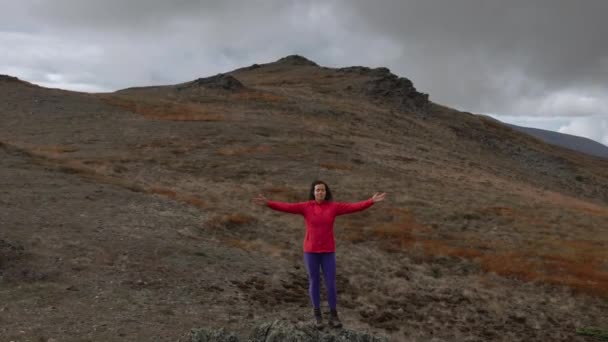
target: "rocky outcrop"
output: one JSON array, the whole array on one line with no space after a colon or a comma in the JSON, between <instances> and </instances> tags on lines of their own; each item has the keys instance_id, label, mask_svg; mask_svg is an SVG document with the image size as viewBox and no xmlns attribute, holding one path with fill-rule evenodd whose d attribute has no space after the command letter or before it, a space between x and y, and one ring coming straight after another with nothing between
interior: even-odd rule
<instances>
[{"instance_id":1,"label":"rocky outcrop","mask_svg":"<svg viewBox=\"0 0 608 342\"><path fill-rule=\"evenodd\" d=\"M299 55L289 55L278 60L276 63L289 65L300 66L318 66L318 64L306 58Z\"/></svg>"},{"instance_id":2,"label":"rocky outcrop","mask_svg":"<svg viewBox=\"0 0 608 342\"><path fill-rule=\"evenodd\" d=\"M245 87L239 80L234 77L230 75L224 74L220 74L205 78L199 78L193 81L179 86L178 90L197 88L218 89L230 91L236 91L244 89Z\"/></svg>"},{"instance_id":3,"label":"rocky outcrop","mask_svg":"<svg viewBox=\"0 0 608 342\"><path fill-rule=\"evenodd\" d=\"M375 77L382 77L388 75L392 75L389 69L385 67L373 68L366 67L362 66L352 66L348 67L336 69L338 72L354 74L365 75Z\"/></svg>"},{"instance_id":4,"label":"rocky outcrop","mask_svg":"<svg viewBox=\"0 0 608 342\"><path fill-rule=\"evenodd\" d=\"M0 82L22 82L17 77L1 74L0 75Z\"/></svg>"},{"instance_id":5,"label":"rocky outcrop","mask_svg":"<svg viewBox=\"0 0 608 342\"><path fill-rule=\"evenodd\" d=\"M381 76L366 82L364 85L364 90L365 94L372 97L385 99L395 103L403 110L407 111L420 112L425 110L429 103L428 94L418 92L411 81L406 78L399 77L389 72Z\"/></svg>"},{"instance_id":6,"label":"rocky outcrop","mask_svg":"<svg viewBox=\"0 0 608 342\"><path fill-rule=\"evenodd\" d=\"M360 90L366 95L378 99L387 100L397 104L402 110L420 113L424 111L429 103L428 94L421 93L417 91L413 84L409 79L396 76L387 67L372 68L361 66L353 66L337 69L337 72L367 76L372 78L365 82ZM351 85L345 89L350 91L358 88Z\"/></svg>"},{"instance_id":7,"label":"rocky outcrop","mask_svg":"<svg viewBox=\"0 0 608 342\"><path fill-rule=\"evenodd\" d=\"M189 341L196 342L239 342L239 338L235 334L228 332L224 328L220 329L213 330L201 329L192 329L191 334L191 340Z\"/></svg>"},{"instance_id":8,"label":"rocky outcrop","mask_svg":"<svg viewBox=\"0 0 608 342\"><path fill-rule=\"evenodd\" d=\"M368 334L345 329L331 329L317 330L311 325L300 324L295 325L285 320L277 320L272 322L259 325L254 329L246 340L240 340L235 334L228 332L223 329L214 330L200 329L193 329L191 332L191 342L237 342L241 341L245 342L281 342L285 341L310 342L318 341L331 342L385 342L389 340L384 337L379 337Z\"/></svg>"},{"instance_id":9,"label":"rocky outcrop","mask_svg":"<svg viewBox=\"0 0 608 342\"><path fill-rule=\"evenodd\" d=\"M259 64L255 63L248 67L243 68L240 70L252 70L259 69L261 66Z\"/></svg>"}]
</instances>

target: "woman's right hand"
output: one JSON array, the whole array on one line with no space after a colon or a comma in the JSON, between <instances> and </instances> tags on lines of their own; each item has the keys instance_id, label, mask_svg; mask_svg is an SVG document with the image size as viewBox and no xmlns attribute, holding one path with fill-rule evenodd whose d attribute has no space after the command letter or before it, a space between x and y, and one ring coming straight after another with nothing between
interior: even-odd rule
<instances>
[{"instance_id":1,"label":"woman's right hand","mask_svg":"<svg viewBox=\"0 0 608 342\"><path fill-rule=\"evenodd\" d=\"M258 196L253 199L254 203L255 203L261 206L266 206L268 201L268 200L263 194L259 194Z\"/></svg>"},{"instance_id":2,"label":"woman's right hand","mask_svg":"<svg viewBox=\"0 0 608 342\"><path fill-rule=\"evenodd\" d=\"M372 198L373 202L376 203L384 200L386 193L382 192L383 193L377 192L372 196Z\"/></svg>"}]
</instances>

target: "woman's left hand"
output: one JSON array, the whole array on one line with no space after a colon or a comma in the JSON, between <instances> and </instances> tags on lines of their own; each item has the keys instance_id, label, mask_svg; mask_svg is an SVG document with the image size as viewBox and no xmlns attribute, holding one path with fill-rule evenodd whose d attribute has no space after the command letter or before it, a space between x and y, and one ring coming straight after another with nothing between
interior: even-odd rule
<instances>
[{"instance_id":1,"label":"woman's left hand","mask_svg":"<svg viewBox=\"0 0 608 342\"><path fill-rule=\"evenodd\" d=\"M376 192L372 197L372 201L375 203L384 200L386 193L382 192L383 193Z\"/></svg>"}]
</instances>

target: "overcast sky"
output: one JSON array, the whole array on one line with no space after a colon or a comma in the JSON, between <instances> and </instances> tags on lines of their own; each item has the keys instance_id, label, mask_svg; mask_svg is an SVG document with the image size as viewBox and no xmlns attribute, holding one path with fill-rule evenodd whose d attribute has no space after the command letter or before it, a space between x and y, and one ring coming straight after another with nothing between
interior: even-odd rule
<instances>
[{"instance_id":1,"label":"overcast sky","mask_svg":"<svg viewBox=\"0 0 608 342\"><path fill-rule=\"evenodd\" d=\"M175 83L212 75L255 63L271 62L290 54L300 54L324 66L337 67L360 65L373 67L386 66L397 75L411 79L419 91L429 93L432 101L462 110L491 115L506 122L585 136L608 145L608 25L605 18L608 11L608 0L378 0L243 1L149 0L0 0L0 74L8 74L40 85L83 91L111 91L132 86Z\"/></svg>"}]
</instances>

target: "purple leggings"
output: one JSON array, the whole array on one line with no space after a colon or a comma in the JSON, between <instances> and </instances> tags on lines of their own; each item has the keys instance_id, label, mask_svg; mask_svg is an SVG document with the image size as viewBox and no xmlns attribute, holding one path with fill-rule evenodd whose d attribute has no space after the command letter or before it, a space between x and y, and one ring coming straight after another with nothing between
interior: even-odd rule
<instances>
[{"instance_id":1,"label":"purple leggings","mask_svg":"<svg viewBox=\"0 0 608 342\"><path fill-rule=\"evenodd\" d=\"M309 285L309 294L311 302L314 308L320 308L320 267L322 268L325 285L327 291L328 303L331 310L336 310L337 302L336 277L336 264L335 253L310 253L304 252L304 259L308 273Z\"/></svg>"}]
</instances>

